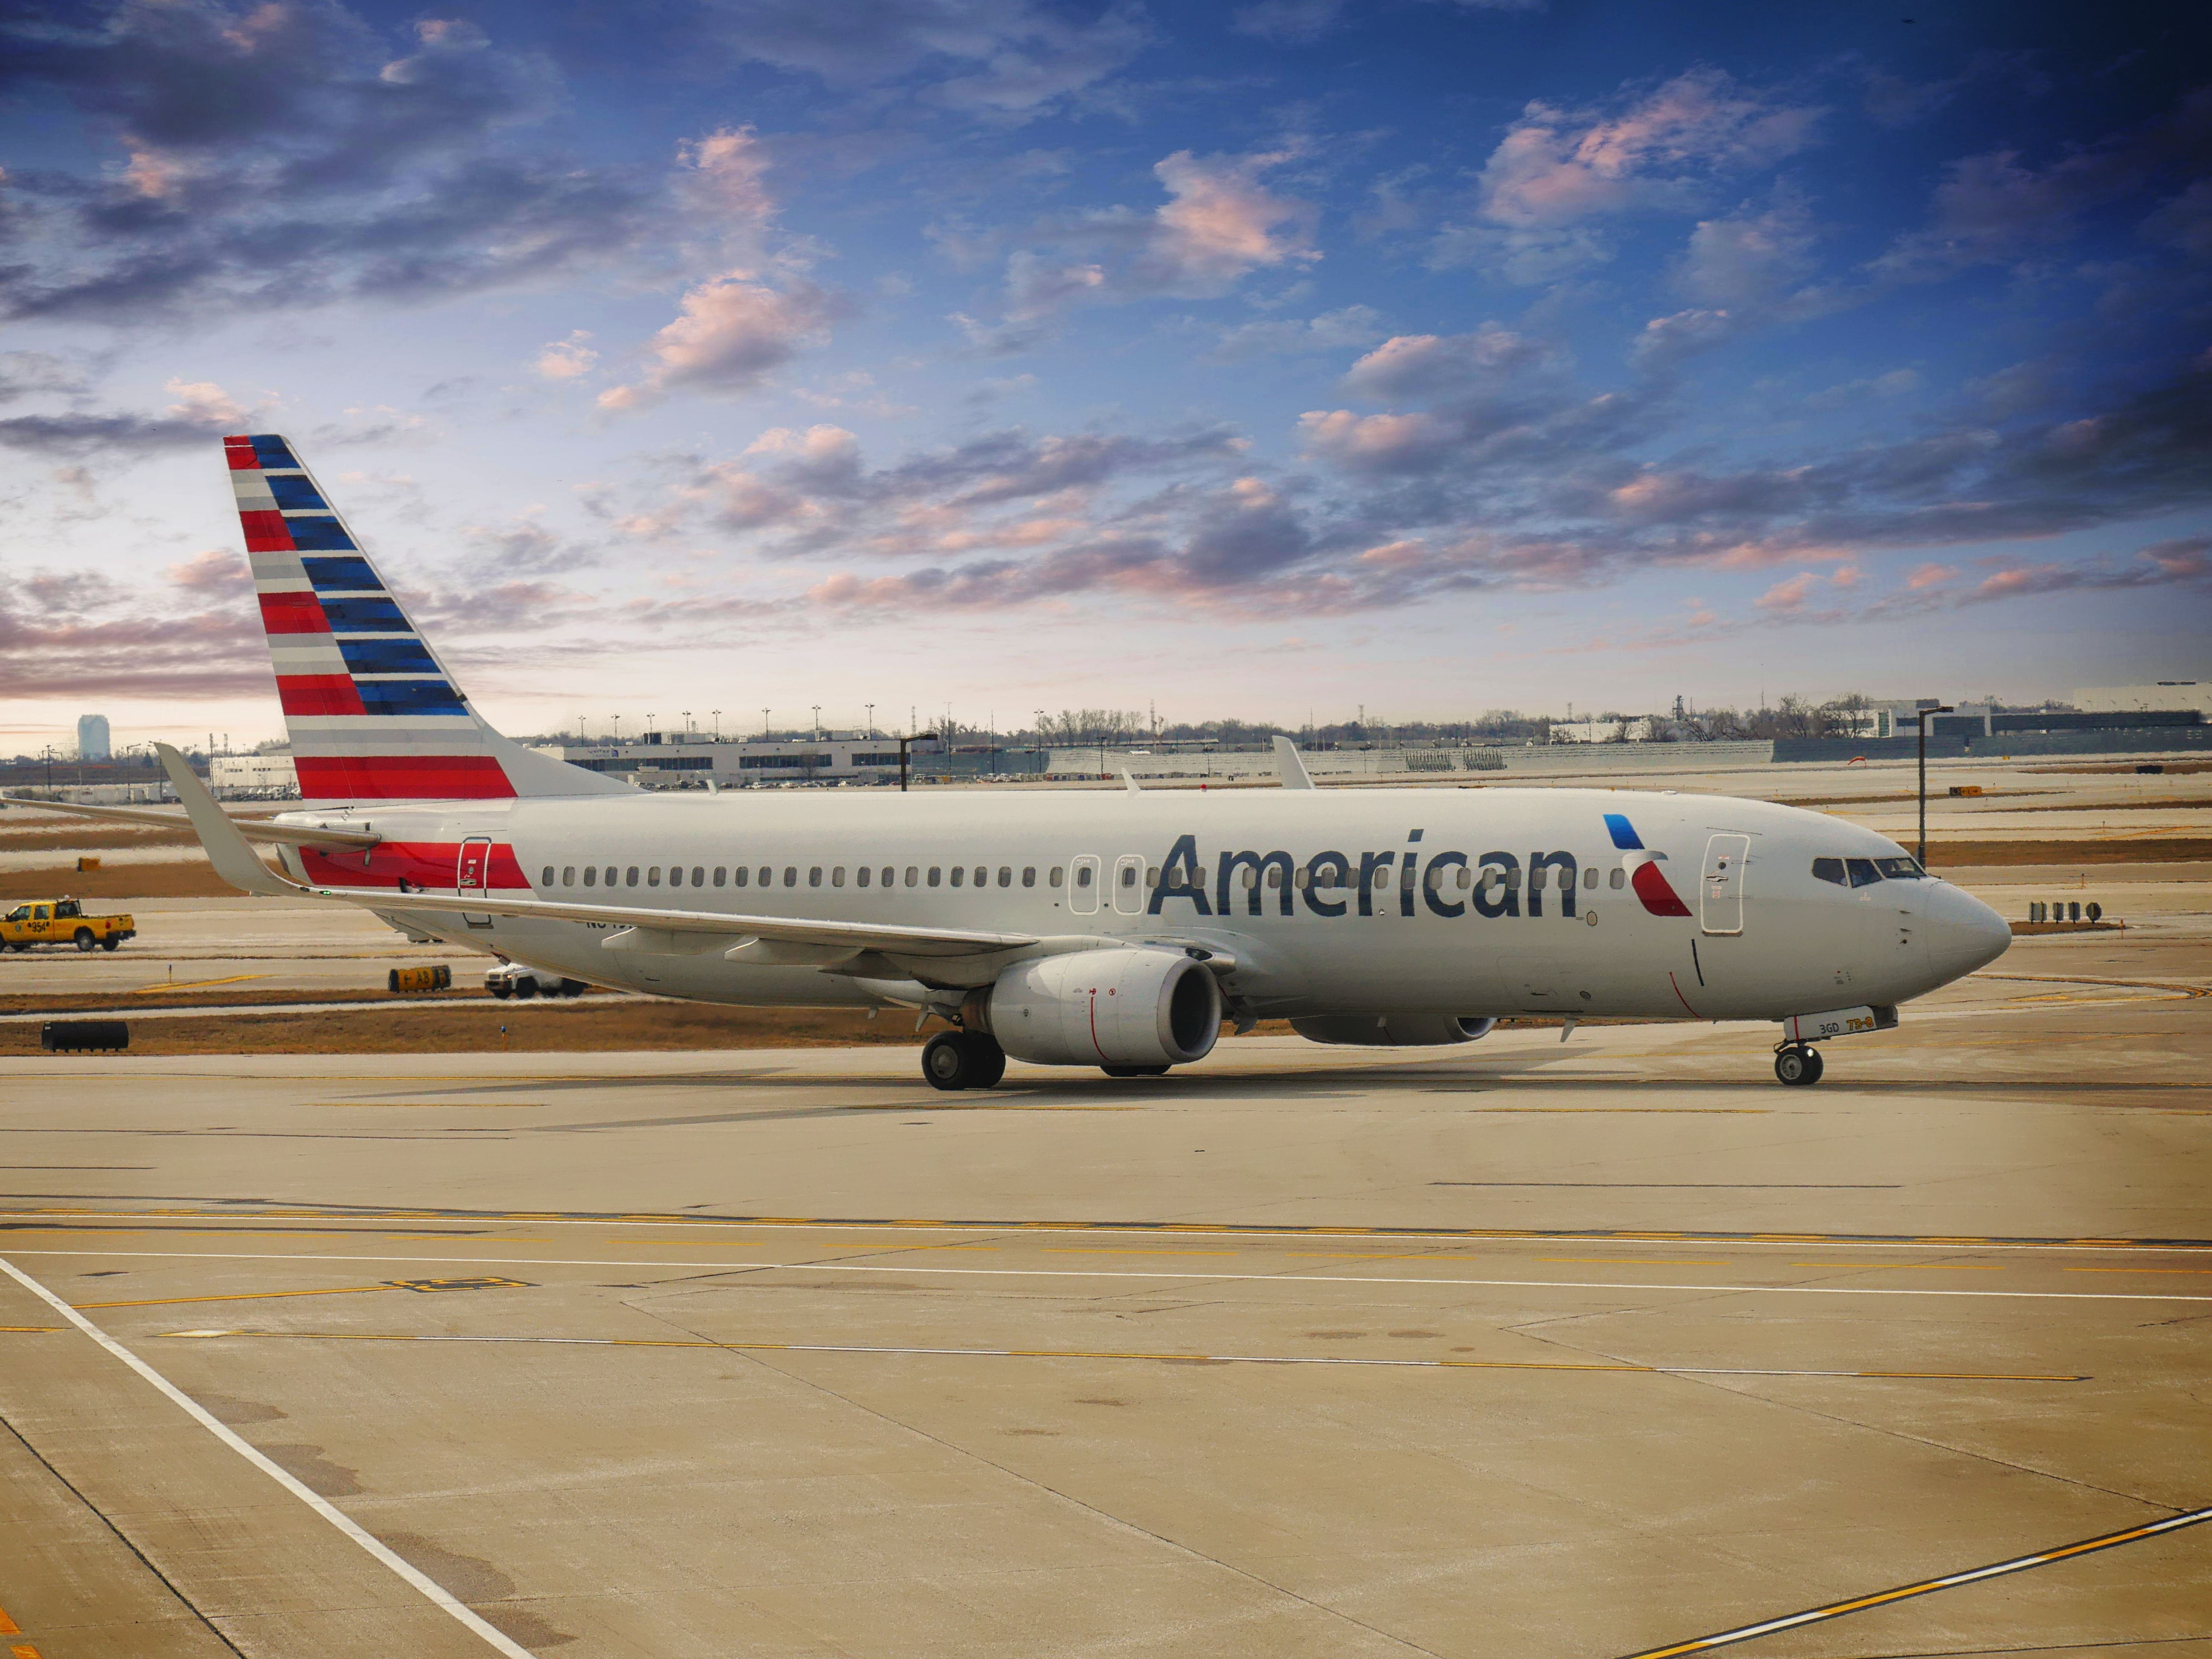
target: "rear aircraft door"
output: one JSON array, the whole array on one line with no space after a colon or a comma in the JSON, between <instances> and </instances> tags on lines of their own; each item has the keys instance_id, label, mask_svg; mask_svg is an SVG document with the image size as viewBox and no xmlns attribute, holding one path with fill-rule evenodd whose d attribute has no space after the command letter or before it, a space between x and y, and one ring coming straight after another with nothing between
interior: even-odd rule
<instances>
[{"instance_id":1,"label":"rear aircraft door","mask_svg":"<svg viewBox=\"0 0 2212 1659\"><path fill-rule=\"evenodd\" d=\"M1095 915L1100 908L1101 860L1094 855L1082 855L1072 860L1069 878L1069 910L1074 915Z\"/></svg>"},{"instance_id":2,"label":"rear aircraft door","mask_svg":"<svg viewBox=\"0 0 2212 1659\"><path fill-rule=\"evenodd\" d=\"M489 837L469 837L461 843L457 861L456 891L459 896L482 896L488 884L488 871L492 843ZM493 925L491 916L464 914L464 921L469 927L489 928Z\"/></svg>"},{"instance_id":3,"label":"rear aircraft door","mask_svg":"<svg viewBox=\"0 0 2212 1659\"><path fill-rule=\"evenodd\" d=\"M1749 837L1735 834L1716 834L1710 837L1705 853L1701 884L1701 928L1705 934L1740 934L1743 930L1743 896L1744 867L1748 857Z\"/></svg>"},{"instance_id":4,"label":"rear aircraft door","mask_svg":"<svg viewBox=\"0 0 2212 1659\"><path fill-rule=\"evenodd\" d=\"M1145 910L1146 897L1144 886L1145 860L1140 854L1124 854L1116 860L1113 886L1113 902L1115 909L1121 914L1133 915L1140 914Z\"/></svg>"}]
</instances>

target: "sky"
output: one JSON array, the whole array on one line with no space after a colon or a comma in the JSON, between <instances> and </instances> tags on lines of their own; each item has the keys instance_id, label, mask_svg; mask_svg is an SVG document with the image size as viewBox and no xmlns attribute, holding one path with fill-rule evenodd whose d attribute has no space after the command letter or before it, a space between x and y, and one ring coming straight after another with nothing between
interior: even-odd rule
<instances>
[{"instance_id":1,"label":"sky","mask_svg":"<svg viewBox=\"0 0 2212 1659\"><path fill-rule=\"evenodd\" d=\"M2075 686L2212 677L2212 34L2202 8L1894 0L1889 7L1644 0L1272 0L1181 6L1088 0L546 0L408 7L317 0L0 1L0 752L70 743L79 713L106 713L119 741L282 732L217 439L227 431L289 435L489 718L509 732L825 725L1030 724L1036 708L1153 708L1164 720L1393 720L1731 705L1798 696L2065 697Z\"/></svg>"}]
</instances>

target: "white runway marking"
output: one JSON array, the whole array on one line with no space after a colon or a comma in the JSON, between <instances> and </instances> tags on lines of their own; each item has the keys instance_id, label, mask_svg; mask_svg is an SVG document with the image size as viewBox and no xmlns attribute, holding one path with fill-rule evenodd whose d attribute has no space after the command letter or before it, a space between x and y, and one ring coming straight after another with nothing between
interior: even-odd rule
<instances>
[{"instance_id":1,"label":"white runway marking","mask_svg":"<svg viewBox=\"0 0 2212 1659\"><path fill-rule=\"evenodd\" d=\"M322 1255L301 1253L159 1252L122 1248L94 1250L15 1250L17 1257L195 1259L362 1263L458 1263L466 1265L678 1269L693 1274L775 1271L971 1277L1018 1277L1125 1280L1430 1285L1450 1287L1539 1288L1680 1292L2132 1302L2212 1303L2212 1295L2178 1292L2071 1292L1954 1289L1523 1279L1401 1275L1241 1273L1096 1269L941 1267L886 1264L539 1258L478 1256Z\"/></svg>"},{"instance_id":2,"label":"white runway marking","mask_svg":"<svg viewBox=\"0 0 2212 1659\"><path fill-rule=\"evenodd\" d=\"M389 1570L507 1659L536 1659L534 1655L496 1629L335 1507L217 1420L193 1400L133 1353L5 1258L0 1256L0 1269L151 1385L222 1442L301 1500Z\"/></svg>"}]
</instances>

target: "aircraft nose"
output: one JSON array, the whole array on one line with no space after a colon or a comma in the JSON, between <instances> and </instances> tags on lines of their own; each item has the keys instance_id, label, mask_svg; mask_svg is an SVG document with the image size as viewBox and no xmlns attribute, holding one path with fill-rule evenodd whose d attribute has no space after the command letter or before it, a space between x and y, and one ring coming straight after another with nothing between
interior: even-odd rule
<instances>
[{"instance_id":1,"label":"aircraft nose","mask_svg":"<svg viewBox=\"0 0 2212 1659\"><path fill-rule=\"evenodd\" d=\"M1936 887L1928 918L1929 962L1943 983L1963 976L1998 958L2008 949L2013 938L2008 922L1988 905L1954 887L1945 884Z\"/></svg>"}]
</instances>

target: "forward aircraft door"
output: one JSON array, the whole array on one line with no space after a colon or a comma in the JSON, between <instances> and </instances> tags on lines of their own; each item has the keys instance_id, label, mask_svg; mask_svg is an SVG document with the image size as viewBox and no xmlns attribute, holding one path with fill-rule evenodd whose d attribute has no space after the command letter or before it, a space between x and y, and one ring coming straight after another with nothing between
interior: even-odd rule
<instances>
[{"instance_id":1,"label":"forward aircraft door","mask_svg":"<svg viewBox=\"0 0 2212 1659\"><path fill-rule=\"evenodd\" d=\"M1095 855L1081 855L1072 860L1069 875L1069 910L1074 915L1094 915L1100 908L1101 860Z\"/></svg>"},{"instance_id":2,"label":"forward aircraft door","mask_svg":"<svg viewBox=\"0 0 2212 1659\"><path fill-rule=\"evenodd\" d=\"M1708 840L1701 884L1701 929L1706 934L1740 934L1743 930L1743 894L1744 868L1748 856L1749 837L1736 834L1716 834Z\"/></svg>"},{"instance_id":3,"label":"forward aircraft door","mask_svg":"<svg viewBox=\"0 0 2212 1659\"><path fill-rule=\"evenodd\" d=\"M1140 854L1123 854L1117 860L1113 884L1113 902L1115 909L1121 915L1134 915L1143 913L1146 906L1146 894L1144 885L1145 860Z\"/></svg>"},{"instance_id":4,"label":"forward aircraft door","mask_svg":"<svg viewBox=\"0 0 2212 1659\"><path fill-rule=\"evenodd\" d=\"M470 837L461 843L457 861L456 892L460 896L481 896L488 885L488 871L492 843L489 837ZM488 928L493 925L491 916L464 914L464 921L469 927Z\"/></svg>"}]
</instances>

